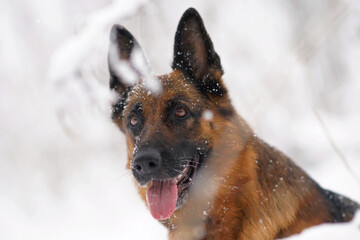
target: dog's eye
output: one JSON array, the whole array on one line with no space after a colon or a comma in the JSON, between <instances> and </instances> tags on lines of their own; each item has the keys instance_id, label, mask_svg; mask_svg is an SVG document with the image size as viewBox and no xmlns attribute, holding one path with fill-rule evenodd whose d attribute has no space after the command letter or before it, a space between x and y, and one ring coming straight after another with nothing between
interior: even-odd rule
<instances>
[{"instance_id":1,"label":"dog's eye","mask_svg":"<svg viewBox=\"0 0 360 240\"><path fill-rule=\"evenodd\" d=\"M187 111L182 107L178 107L175 109L175 113L176 117L181 118L185 117L187 115Z\"/></svg>"},{"instance_id":2,"label":"dog's eye","mask_svg":"<svg viewBox=\"0 0 360 240\"><path fill-rule=\"evenodd\" d=\"M137 115L134 115L130 117L130 124L131 126L135 126L139 123L139 119Z\"/></svg>"}]
</instances>

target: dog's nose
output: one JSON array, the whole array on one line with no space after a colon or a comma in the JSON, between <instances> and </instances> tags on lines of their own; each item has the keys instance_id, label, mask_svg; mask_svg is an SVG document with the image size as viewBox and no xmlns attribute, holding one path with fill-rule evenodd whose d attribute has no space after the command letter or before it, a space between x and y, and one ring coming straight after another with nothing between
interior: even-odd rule
<instances>
[{"instance_id":1,"label":"dog's nose","mask_svg":"<svg viewBox=\"0 0 360 240\"><path fill-rule=\"evenodd\" d=\"M161 156L159 152L155 150L151 149L147 149L149 150L143 151L138 153L133 160L132 168L136 171L141 175L144 176L149 175L147 176L152 175L159 171L159 168L160 170L162 164L161 160Z\"/></svg>"}]
</instances>

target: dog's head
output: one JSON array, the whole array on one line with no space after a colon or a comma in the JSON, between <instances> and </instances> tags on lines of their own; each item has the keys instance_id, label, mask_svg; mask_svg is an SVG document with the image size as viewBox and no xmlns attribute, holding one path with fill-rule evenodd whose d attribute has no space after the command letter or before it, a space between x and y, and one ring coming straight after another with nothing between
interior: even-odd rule
<instances>
[{"instance_id":1,"label":"dog's head","mask_svg":"<svg viewBox=\"0 0 360 240\"><path fill-rule=\"evenodd\" d=\"M116 25L111 29L111 46L109 54L110 88L118 93L118 100L113 106L113 120L126 135L128 152L128 166L131 170L136 180L146 191L146 197L153 217L157 219L168 219L176 209L182 206L188 197L189 191L197 172L206 165L206 161L216 143L218 134L222 134L222 123L235 114L222 79L223 71L218 54L214 50L213 44L196 9L188 9L183 15L176 31L174 47L173 71L169 74L154 77L159 81L158 89L151 89L146 81L147 75L143 70L144 64L139 64L139 56L143 56L139 45L132 35L122 26Z\"/></svg>"}]
</instances>

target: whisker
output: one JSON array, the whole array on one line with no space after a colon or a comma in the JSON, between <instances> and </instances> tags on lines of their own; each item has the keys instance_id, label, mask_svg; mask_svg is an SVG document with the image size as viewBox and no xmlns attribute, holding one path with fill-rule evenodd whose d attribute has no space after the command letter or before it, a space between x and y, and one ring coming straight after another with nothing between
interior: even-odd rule
<instances>
[{"instance_id":1,"label":"whisker","mask_svg":"<svg viewBox=\"0 0 360 240\"><path fill-rule=\"evenodd\" d=\"M185 161L187 163L192 163L202 166L203 164L195 160L188 159L187 161L187 159L183 159L183 161Z\"/></svg>"},{"instance_id":2,"label":"whisker","mask_svg":"<svg viewBox=\"0 0 360 240\"><path fill-rule=\"evenodd\" d=\"M173 170L180 173L180 174L184 174L185 175L189 178L191 177L186 173L183 172L185 171L176 170L178 169L171 168L171 170Z\"/></svg>"},{"instance_id":3,"label":"whisker","mask_svg":"<svg viewBox=\"0 0 360 240\"><path fill-rule=\"evenodd\" d=\"M181 157L177 158L181 160L182 159L193 159L195 157Z\"/></svg>"}]
</instances>

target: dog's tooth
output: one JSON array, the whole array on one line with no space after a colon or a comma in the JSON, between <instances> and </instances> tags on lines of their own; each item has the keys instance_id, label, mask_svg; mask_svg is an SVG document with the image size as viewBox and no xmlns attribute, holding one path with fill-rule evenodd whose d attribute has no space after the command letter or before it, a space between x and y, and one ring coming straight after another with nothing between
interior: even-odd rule
<instances>
[{"instance_id":1,"label":"dog's tooth","mask_svg":"<svg viewBox=\"0 0 360 240\"><path fill-rule=\"evenodd\" d=\"M176 179L177 183L180 179L181 181L182 175L182 174L181 174L177 176Z\"/></svg>"}]
</instances>

